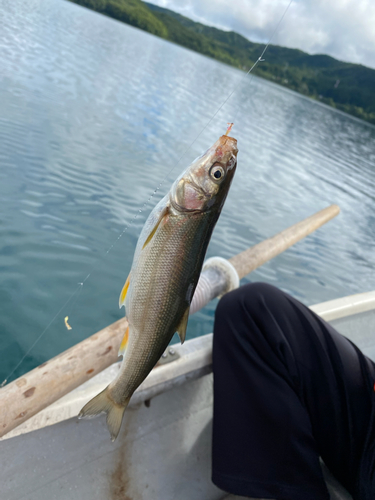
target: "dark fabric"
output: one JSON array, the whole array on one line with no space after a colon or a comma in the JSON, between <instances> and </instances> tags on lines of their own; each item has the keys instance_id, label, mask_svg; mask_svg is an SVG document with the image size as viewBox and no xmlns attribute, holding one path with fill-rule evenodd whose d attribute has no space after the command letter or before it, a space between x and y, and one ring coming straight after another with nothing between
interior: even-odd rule
<instances>
[{"instance_id":1,"label":"dark fabric","mask_svg":"<svg viewBox=\"0 0 375 500\"><path fill-rule=\"evenodd\" d=\"M361 353L359 349L301 303L273 286L262 283L254 283L240 288L224 296L218 304L215 319L213 353L214 388L213 453L213 483L230 493L258 498L271 498L279 500L328 500L329 496L319 464L319 454L334 475L353 496L355 500L375 500L374 455L375 434L374 393L375 365Z\"/></svg>"}]
</instances>

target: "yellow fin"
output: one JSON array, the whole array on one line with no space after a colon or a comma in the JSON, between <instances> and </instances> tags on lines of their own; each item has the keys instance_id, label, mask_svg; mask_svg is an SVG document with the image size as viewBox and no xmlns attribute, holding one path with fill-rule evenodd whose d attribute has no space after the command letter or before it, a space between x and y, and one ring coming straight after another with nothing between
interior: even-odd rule
<instances>
[{"instance_id":1,"label":"yellow fin","mask_svg":"<svg viewBox=\"0 0 375 500\"><path fill-rule=\"evenodd\" d=\"M123 356L126 350L128 342L129 336L129 325L126 329L125 333L123 338L118 352L118 356Z\"/></svg>"},{"instance_id":2,"label":"yellow fin","mask_svg":"<svg viewBox=\"0 0 375 500\"><path fill-rule=\"evenodd\" d=\"M146 247L153 237L157 230L165 215L167 215L168 211L168 206L167 206L160 212L159 217L154 227L147 238L142 248L143 249Z\"/></svg>"},{"instance_id":3,"label":"yellow fin","mask_svg":"<svg viewBox=\"0 0 375 500\"><path fill-rule=\"evenodd\" d=\"M110 434L112 442L117 438L121 425L124 412L128 404L130 398L125 400L121 405L115 403L111 398L107 386L107 388L92 399L82 408L77 418L90 418L102 413L106 413L107 417L106 421Z\"/></svg>"},{"instance_id":4,"label":"yellow fin","mask_svg":"<svg viewBox=\"0 0 375 500\"><path fill-rule=\"evenodd\" d=\"M189 314L190 306L186 309L186 310L182 318L180 323L177 328L177 332L180 338L181 342L181 344L183 344L185 340L187 326Z\"/></svg>"},{"instance_id":5,"label":"yellow fin","mask_svg":"<svg viewBox=\"0 0 375 500\"><path fill-rule=\"evenodd\" d=\"M120 294L119 301L119 308L120 308L125 305L125 301L129 286L130 282L130 272L129 274L124 285Z\"/></svg>"}]
</instances>

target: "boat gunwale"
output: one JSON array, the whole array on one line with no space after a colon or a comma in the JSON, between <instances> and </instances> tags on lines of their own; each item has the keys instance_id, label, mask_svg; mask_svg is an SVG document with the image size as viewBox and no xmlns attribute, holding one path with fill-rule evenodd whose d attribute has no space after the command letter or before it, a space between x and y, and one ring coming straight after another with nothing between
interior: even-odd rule
<instances>
[{"instance_id":1,"label":"boat gunwale","mask_svg":"<svg viewBox=\"0 0 375 500\"><path fill-rule=\"evenodd\" d=\"M183 345L177 344L171 346L176 357L173 361L156 367L134 393L129 406L130 411L143 403L147 403L154 397L167 391L208 374L212 372L212 332L200 337L186 341ZM106 369L69 393L2 437L0 441L24 434L76 417L81 407L89 400L105 388L117 374L121 362L117 362ZM368 292L352 295L324 302L310 306L311 310L327 321L331 321L361 314L375 309L375 290Z\"/></svg>"},{"instance_id":2,"label":"boat gunwale","mask_svg":"<svg viewBox=\"0 0 375 500\"><path fill-rule=\"evenodd\" d=\"M311 306L310 309L327 321L331 321L349 316L351 316L375 309L375 291L370 291L340 298L324 302Z\"/></svg>"},{"instance_id":3,"label":"boat gunwale","mask_svg":"<svg viewBox=\"0 0 375 500\"><path fill-rule=\"evenodd\" d=\"M189 340L182 345L176 344L172 346L175 354L175 360L154 368L146 379L136 391L133 396L128 410L136 408L142 403L146 403L156 396L179 386L208 374L212 372L212 342L213 334L209 333L203 336ZM0 440L4 440L76 417L81 407L90 399L107 386L116 375L119 369L120 364L118 361L31 418L4 436ZM355 316L375 309L375 291L371 291L340 298L310 306L310 309L327 321L331 321L351 316Z\"/></svg>"}]
</instances>

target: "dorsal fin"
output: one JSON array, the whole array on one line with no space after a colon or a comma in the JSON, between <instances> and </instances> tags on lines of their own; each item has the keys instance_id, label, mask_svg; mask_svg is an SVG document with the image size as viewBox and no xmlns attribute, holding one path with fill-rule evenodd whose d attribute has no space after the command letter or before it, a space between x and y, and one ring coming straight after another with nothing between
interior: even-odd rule
<instances>
[{"instance_id":1,"label":"dorsal fin","mask_svg":"<svg viewBox=\"0 0 375 500\"><path fill-rule=\"evenodd\" d=\"M182 344L184 343L186 335L186 332L188 320L189 315L190 305L189 305L186 310L176 330L180 338Z\"/></svg>"},{"instance_id":2,"label":"dorsal fin","mask_svg":"<svg viewBox=\"0 0 375 500\"><path fill-rule=\"evenodd\" d=\"M125 305L125 301L129 286L130 282L130 272L129 274L124 285L120 294L119 301L119 308L120 308Z\"/></svg>"},{"instance_id":3,"label":"dorsal fin","mask_svg":"<svg viewBox=\"0 0 375 500\"><path fill-rule=\"evenodd\" d=\"M168 214L169 210L168 204L167 206L165 206L161 212L160 212L158 220L157 220L155 225L151 231L144 244L143 245L142 249L144 249L152 239L164 217Z\"/></svg>"}]
</instances>

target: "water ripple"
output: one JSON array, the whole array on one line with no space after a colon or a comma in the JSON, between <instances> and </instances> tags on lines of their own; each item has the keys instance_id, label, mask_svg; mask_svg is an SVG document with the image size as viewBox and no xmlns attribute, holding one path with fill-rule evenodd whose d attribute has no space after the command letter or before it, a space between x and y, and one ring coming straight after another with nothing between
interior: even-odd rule
<instances>
[{"instance_id":1,"label":"water ripple","mask_svg":"<svg viewBox=\"0 0 375 500\"><path fill-rule=\"evenodd\" d=\"M3 53L0 86L0 193L2 204L0 215L0 337L2 344L0 375L4 377L86 277L91 276L18 371L18 375L121 317L116 301L130 267L137 238L147 214L182 170L225 131L227 121L235 121L234 133L239 145L239 166L231 191L209 247L208 254L229 257L276 233L334 202L342 208L339 217L258 270L245 280L263 280L275 284L309 304L375 288L375 218L374 214L375 162L375 128L261 79L244 80L241 72L70 3L47 0L4 0L0 16L0 49ZM215 303L189 320L188 338L211 330ZM196 140L199 133L238 82L242 85ZM67 334L63 320L68 314L74 329Z\"/></svg>"}]
</instances>

